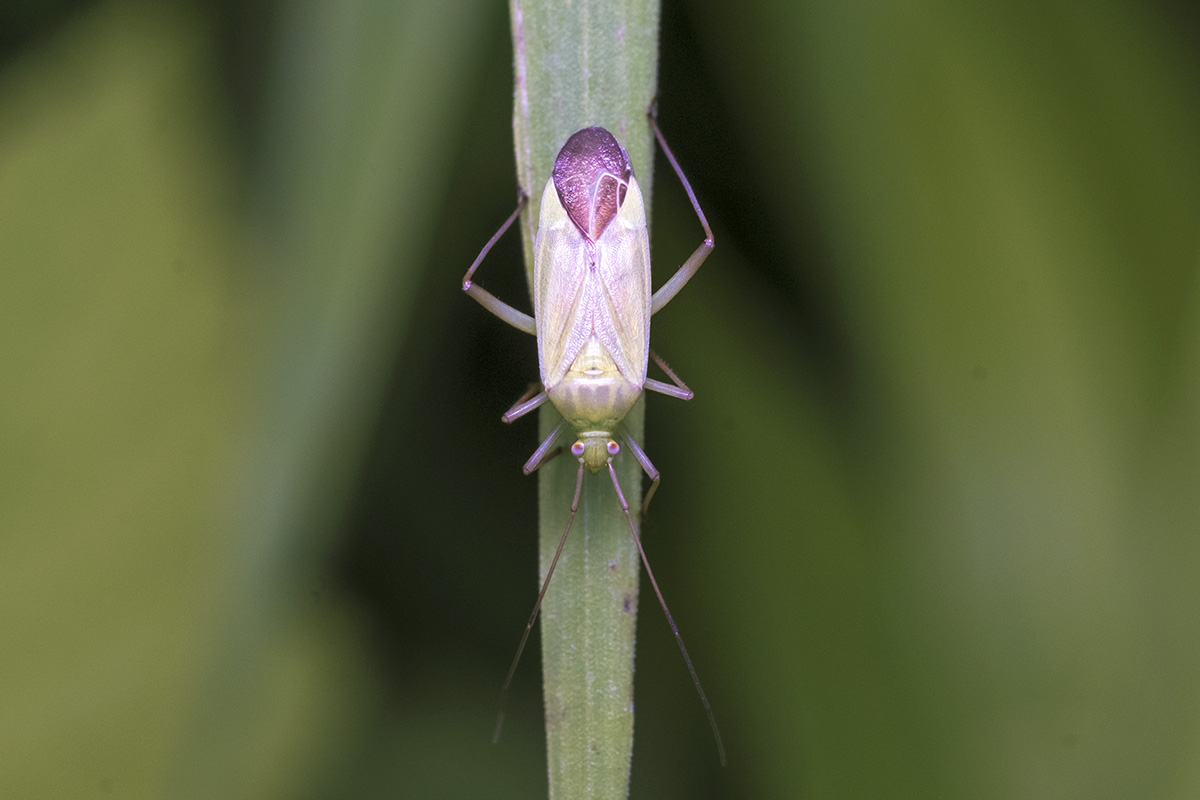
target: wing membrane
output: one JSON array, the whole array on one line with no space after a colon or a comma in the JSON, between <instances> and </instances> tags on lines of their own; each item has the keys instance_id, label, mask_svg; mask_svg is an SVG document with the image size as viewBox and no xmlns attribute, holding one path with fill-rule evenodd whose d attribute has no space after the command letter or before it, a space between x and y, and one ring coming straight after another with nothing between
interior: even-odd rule
<instances>
[{"instance_id":1,"label":"wing membrane","mask_svg":"<svg viewBox=\"0 0 1200 800\"><path fill-rule=\"evenodd\" d=\"M649 248L643 200L635 179L631 178L624 204L593 247L597 267L592 270L587 241L570 220L550 180L543 194L535 251L535 312L542 383L549 388L559 383L587 340L594 333L610 354L622 376L639 387L645 380L647 366L650 305Z\"/></svg>"},{"instance_id":2,"label":"wing membrane","mask_svg":"<svg viewBox=\"0 0 1200 800\"><path fill-rule=\"evenodd\" d=\"M598 302L594 326L595 333L609 351L622 374L629 380L639 386L644 382L647 368L650 306L650 271L649 246L642 195L635 179L631 178L625 202L619 213L599 239L597 273L603 302Z\"/></svg>"}]
</instances>

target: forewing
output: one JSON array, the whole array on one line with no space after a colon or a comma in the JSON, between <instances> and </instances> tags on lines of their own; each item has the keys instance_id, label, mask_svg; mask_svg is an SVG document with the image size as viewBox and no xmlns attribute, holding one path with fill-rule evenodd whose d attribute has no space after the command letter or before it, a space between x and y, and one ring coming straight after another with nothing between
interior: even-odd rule
<instances>
[{"instance_id":1,"label":"forewing","mask_svg":"<svg viewBox=\"0 0 1200 800\"><path fill-rule=\"evenodd\" d=\"M596 299L595 332L612 356L618 368L625 377L639 386L644 382L647 370L650 306L650 264L648 236L643 199L636 179L631 177L626 198L619 212L597 243L597 266Z\"/></svg>"},{"instance_id":2,"label":"forewing","mask_svg":"<svg viewBox=\"0 0 1200 800\"><path fill-rule=\"evenodd\" d=\"M588 261L585 241L562 206L552 180L548 181L543 194L538 229L535 240L534 304L541 379L546 387L557 385L575 358L590 333L592 315L586 305L584 288L588 272Z\"/></svg>"}]
</instances>

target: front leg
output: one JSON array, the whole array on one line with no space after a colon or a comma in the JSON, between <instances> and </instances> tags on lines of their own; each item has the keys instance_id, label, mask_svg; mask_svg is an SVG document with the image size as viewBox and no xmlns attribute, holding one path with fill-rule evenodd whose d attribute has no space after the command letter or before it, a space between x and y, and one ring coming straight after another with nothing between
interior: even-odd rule
<instances>
[{"instance_id":1,"label":"front leg","mask_svg":"<svg viewBox=\"0 0 1200 800\"><path fill-rule=\"evenodd\" d=\"M622 425L618 427L616 433L629 448L640 465L652 482L650 487L643 501L640 514L644 518L651 500L660 482L660 474L648 457L645 452Z\"/></svg>"}]
</instances>

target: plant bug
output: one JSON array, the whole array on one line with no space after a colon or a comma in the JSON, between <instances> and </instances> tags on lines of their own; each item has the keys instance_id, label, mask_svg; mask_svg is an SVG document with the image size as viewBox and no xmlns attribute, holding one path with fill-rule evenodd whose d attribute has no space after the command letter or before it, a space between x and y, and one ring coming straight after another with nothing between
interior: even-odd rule
<instances>
[{"instance_id":1,"label":"plant bug","mask_svg":"<svg viewBox=\"0 0 1200 800\"><path fill-rule=\"evenodd\" d=\"M688 401L694 394L649 346L650 317L664 307L697 271L714 247L713 235L691 187L661 134L652 106L648 116L653 133L684 188L707 237L665 284L652 294L648 231L643 198L628 154L613 135L601 127L584 128L569 137L558 154L543 193L534 249L534 317L507 305L471 280L490 249L517 219L529 200L522 188L519 206L485 245L462 279L462 289L496 316L516 328L537 337L542 392L532 388L503 415L503 422L510 423L550 401L564 418L523 465L528 475L559 453L555 443L570 429L578 438L568 449L579 465L568 520L503 686L496 738L502 725L504 700L578 510L584 472L608 472L646 572L672 630L709 719L722 765L726 757L713 712L650 565L611 460L625 444L652 482L642 506L643 514L660 482L659 471L620 423L645 389ZM670 384L646 377L650 358L672 379Z\"/></svg>"}]
</instances>

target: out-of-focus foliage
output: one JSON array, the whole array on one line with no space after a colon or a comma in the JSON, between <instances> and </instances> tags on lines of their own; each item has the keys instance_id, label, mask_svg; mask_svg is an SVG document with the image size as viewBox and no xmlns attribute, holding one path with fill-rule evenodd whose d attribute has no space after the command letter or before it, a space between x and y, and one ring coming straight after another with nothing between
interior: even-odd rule
<instances>
[{"instance_id":1,"label":"out-of-focus foliage","mask_svg":"<svg viewBox=\"0 0 1200 800\"><path fill-rule=\"evenodd\" d=\"M633 797L1195 798L1200 789L1200 306L1200 105L1195 11L1166 3L695 3L664 6L660 119L716 230L717 252L654 326L654 345L698 394L690 405L650 398L646 447L665 477L646 531L648 552L712 698L731 754L719 770L703 715L664 621L645 605L639 636ZM536 441L532 425L502 426L497 417L537 374L533 344L459 296L461 272L513 204L511 59L505 8L480 2L203 4L23 2L0 14L0 714L0 797L532 797L545 792L537 665L518 674L503 740L490 745L495 695L536 590L535 489L519 468ZM660 164L652 237L659 279L690 253L701 234L681 191ZM493 251L488 288L521 302L520 246L514 237Z\"/></svg>"}]
</instances>

